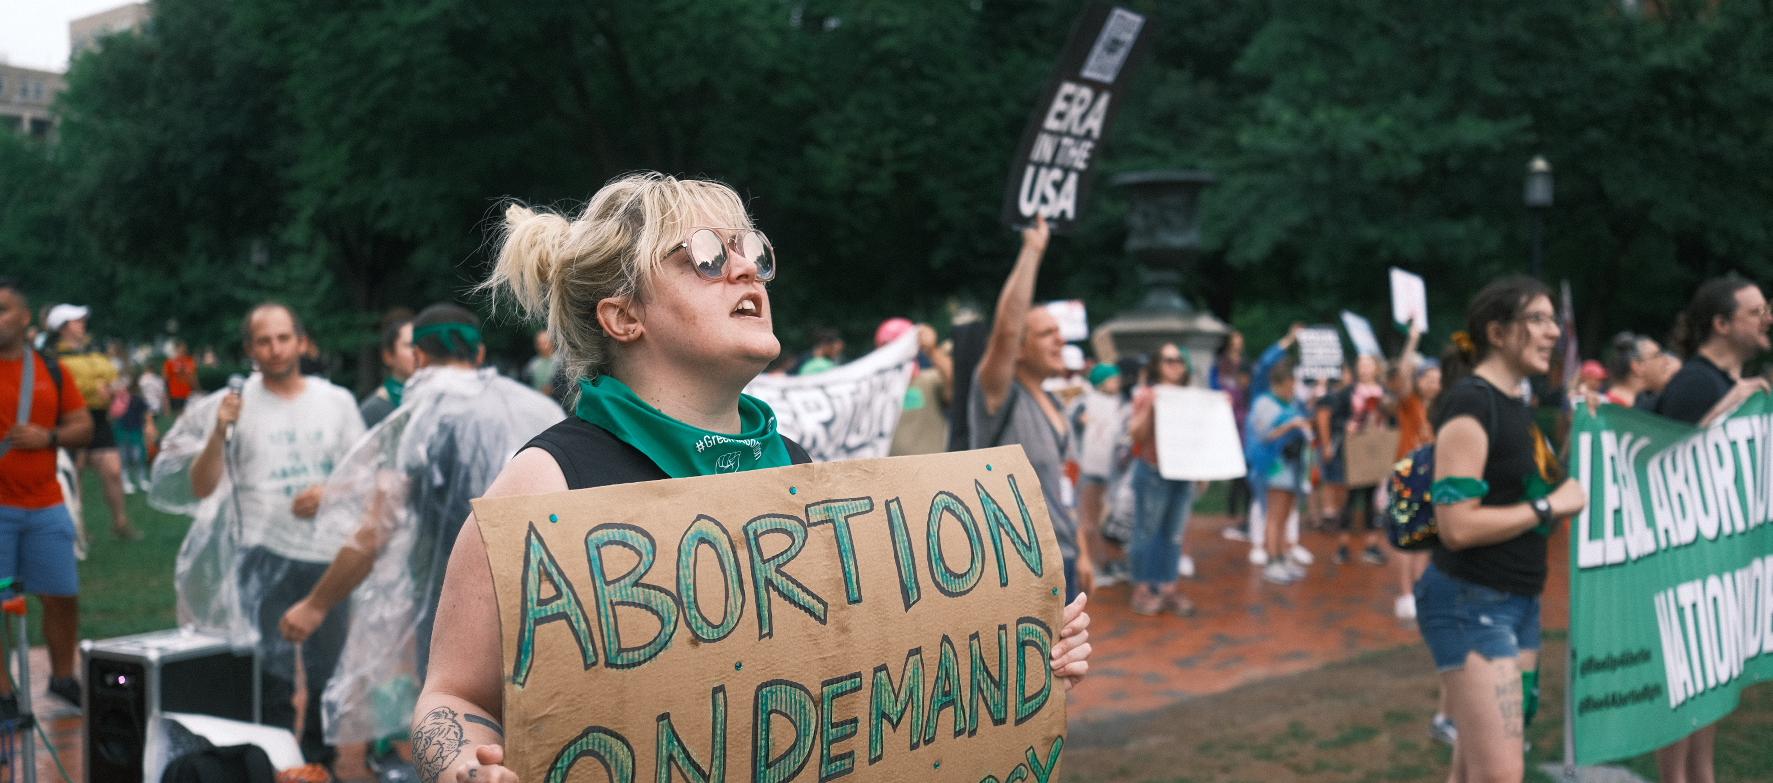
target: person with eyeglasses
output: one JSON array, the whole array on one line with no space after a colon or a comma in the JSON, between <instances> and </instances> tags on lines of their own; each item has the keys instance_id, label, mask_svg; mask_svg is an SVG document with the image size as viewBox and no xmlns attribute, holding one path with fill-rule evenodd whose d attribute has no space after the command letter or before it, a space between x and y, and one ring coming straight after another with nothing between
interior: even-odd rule
<instances>
[{"instance_id":1,"label":"person with eyeglasses","mask_svg":"<svg viewBox=\"0 0 1773 783\"><path fill-rule=\"evenodd\" d=\"M1180 576L1192 576L1193 564L1183 552L1182 542L1195 498L1196 486L1194 481L1165 479L1159 471L1156 437L1156 397L1158 385L1181 387L1189 385L1192 369L1175 343L1166 343L1158 350L1151 365L1147 366L1148 380L1134 395L1128 431L1130 437L1135 498L1135 528L1129 555L1134 585L1130 600L1133 613L1148 616L1167 612L1186 617L1195 614L1196 605L1176 588Z\"/></svg>"},{"instance_id":2,"label":"person with eyeglasses","mask_svg":"<svg viewBox=\"0 0 1773 783\"><path fill-rule=\"evenodd\" d=\"M1439 532L1428 566L1414 587L1418 626L1435 662L1456 733L1451 780L1521 780L1524 774L1524 732L1537 710L1542 595L1547 581L1549 541L1558 522L1582 511L1587 492L1566 474L1536 422L1523 390L1527 378L1548 372L1561 329L1547 288L1535 279L1514 276L1490 283L1473 296L1465 330L1457 333L1441 364L1446 387L1430 415L1436 428L1435 480L1431 490Z\"/></svg>"},{"instance_id":3,"label":"person with eyeglasses","mask_svg":"<svg viewBox=\"0 0 1773 783\"><path fill-rule=\"evenodd\" d=\"M481 289L509 296L526 315L546 319L565 378L571 379L569 417L529 441L488 486L488 497L551 493L575 489L785 466L811 461L803 449L779 433L770 407L741 391L780 354L767 286L777 276L776 250L752 222L737 194L725 184L646 172L622 176L603 186L576 217L511 205L494 270ZM477 522L470 514L454 544L437 609L427 678L413 715L412 740L420 779L488 783L518 779L503 763L501 639L490 564ZM1060 641L1052 652L1054 675L1073 684L1088 670L1087 616L1075 605L1067 608Z\"/></svg>"},{"instance_id":4,"label":"person with eyeglasses","mask_svg":"<svg viewBox=\"0 0 1773 783\"><path fill-rule=\"evenodd\" d=\"M1676 322L1673 345L1688 357L1681 369L1670 380L1656 404L1655 413L1696 426L1709 426L1755 394L1769 390L1766 378L1743 378L1744 364L1770 348L1768 331L1773 322L1764 293L1749 280L1733 274L1704 281ZM1705 726L1656 752L1661 780L1677 783L1713 781L1717 724Z\"/></svg>"}]
</instances>

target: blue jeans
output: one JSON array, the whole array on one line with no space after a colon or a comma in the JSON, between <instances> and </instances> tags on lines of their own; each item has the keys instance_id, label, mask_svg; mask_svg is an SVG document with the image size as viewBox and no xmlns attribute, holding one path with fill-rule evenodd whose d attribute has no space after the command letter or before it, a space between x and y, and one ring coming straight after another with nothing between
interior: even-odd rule
<instances>
[{"instance_id":1,"label":"blue jeans","mask_svg":"<svg viewBox=\"0 0 1773 783\"><path fill-rule=\"evenodd\" d=\"M1518 657L1521 651L1538 651L1541 646L1541 597L1514 594L1481 585L1447 574L1431 564L1414 587L1419 629L1440 672L1460 670L1472 651L1487 660Z\"/></svg>"},{"instance_id":2,"label":"blue jeans","mask_svg":"<svg viewBox=\"0 0 1773 783\"><path fill-rule=\"evenodd\" d=\"M1153 586L1170 584L1177 580L1182 536L1191 513L1195 482L1163 479L1157 468L1142 460L1134 460L1135 528L1130 554L1132 577L1135 582Z\"/></svg>"}]
</instances>

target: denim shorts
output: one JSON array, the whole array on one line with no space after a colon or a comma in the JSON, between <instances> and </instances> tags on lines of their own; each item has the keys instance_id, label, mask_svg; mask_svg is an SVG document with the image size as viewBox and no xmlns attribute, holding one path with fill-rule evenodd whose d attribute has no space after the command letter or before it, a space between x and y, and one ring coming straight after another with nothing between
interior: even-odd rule
<instances>
[{"instance_id":1,"label":"denim shorts","mask_svg":"<svg viewBox=\"0 0 1773 783\"><path fill-rule=\"evenodd\" d=\"M40 509L0 506L0 577L16 578L25 591L36 595L69 596L78 595L78 575L74 545L76 533L73 520L64 504Z\"/></svg>"},{"instance_id":2,"label":"denim shorts","mask_svg":"<svg viewBox=\"0 0 1773 783\"><path fill-rule=\"evenodd\" d=\"M1449 575L1430 564L1414 587L1418 626L1440 672L1462 669L1470 652L1476 652L1487 660L1517 657L1521 651L1538 651L1541 646L1541 599L1498 590Z\"/></svg>"}]
</instances>

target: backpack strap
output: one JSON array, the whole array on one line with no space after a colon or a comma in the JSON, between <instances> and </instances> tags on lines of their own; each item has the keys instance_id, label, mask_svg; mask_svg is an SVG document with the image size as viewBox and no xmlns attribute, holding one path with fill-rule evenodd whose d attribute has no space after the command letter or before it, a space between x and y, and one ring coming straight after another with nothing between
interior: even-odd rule
<instances>
[{"instance_id":1,"label":"backpack strap","mask_svg":"<svg viewBox=\"0 0 1773 783\"><path fill-rule=\"evenodd\" d=\"M15 420L15 426L24 425L29 423L33 405L35 377L35 369L34 352L28 344L24 348L21 365L21 378L18 390L17 418ZM0 442L0 457L9 452L11 447L10 441Z\"/></svg>"}]
</instances>

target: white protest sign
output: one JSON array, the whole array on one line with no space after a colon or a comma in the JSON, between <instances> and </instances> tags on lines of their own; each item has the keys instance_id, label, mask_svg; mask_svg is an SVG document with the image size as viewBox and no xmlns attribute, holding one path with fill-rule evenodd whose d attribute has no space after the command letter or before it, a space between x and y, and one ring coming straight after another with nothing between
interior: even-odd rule
<instances>
[{"instance_id":1,"label":"white protest sign","mask_svg":"<svg viewBox=\"0 0 1773 783\"><path fill-rule=\"evenodd\" d=\"M915 365L917 331L909 330L898 339L854 361L811 376L758 376L744 391L768 404L776 414L779 433L804 447L815 462L888 456Z\"/></svg>"},{"instance_id":2,"label":"white protest sign","mask_svg":"<svg viewBox=\"0 0 1773 783\"><path fill-rule=\"evenodd\" d=\"M1059 324L1062 339L1067 342L1083 341L1089 339L1089 329L1085 303L1081 300L1060 300L1045 303L1043 306L1052 314Z\"/></svg>"},{"instance_id":3,"label":"white protest sign","mask_svg":"<svg viewBox=\"0 0 1773 783\"><path fill-rule=\"evenodd\" d=\"M1393 322L1400 325L1415 324L1419 332L1426 332L1428 327L1426 290L1423 278L1400 268L1393 267L1389 270L1392 301Z\"/></svg>"},{"instance_id":4,"label":"white protest sign","mask_svg":"<svg viewBox=\"0 0 1773 783\"><path fill-rule=\"evenodd\" d=\"M1171 480L1222 480L1243 477L1246 473L1244 454L1229 396L1224 392L1193 388L1161 386L1156 389L1155 406L1156 443L1161 476Z\"/></svg>"},{"instance_id":5,"label":"white protest sign","mask_svg":"<svg viewBox=\"0 0 1773 783\"><path fill-rule=\"evenodd\" d=\"M1383 351L1369 321L1363 317L1346 310L1339 314L1358 355L1383 356Z\"/></svg>"},{"instance_id":6,"label":"white protest sign","mask_svg":"<svg viewBox=\"0 0 1773 783\"><path fill-rule=\"evenodd\" d=\"M1344 361L1344 354L1340 335L1333 326L1314 326L1301 329L1297 337L1300 355L1300 363L1296 375L1301 380L1310 382L1340 377Z\"/></svg>"}]
</instances>

